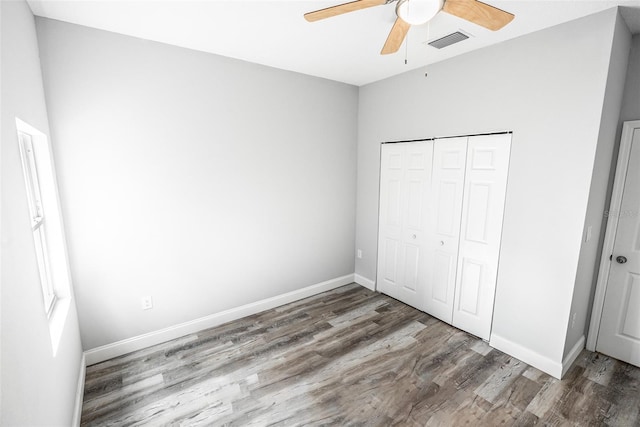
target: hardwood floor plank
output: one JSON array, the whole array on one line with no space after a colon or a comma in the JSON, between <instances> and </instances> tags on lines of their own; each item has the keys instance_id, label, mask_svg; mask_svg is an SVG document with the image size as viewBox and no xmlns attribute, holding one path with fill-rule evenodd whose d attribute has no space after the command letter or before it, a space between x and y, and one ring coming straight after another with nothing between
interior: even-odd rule
<instances>
[{"instance_id":1,"label":"hardwood floor plank","mask_svg":"<svg viewBox=\"0 0 640 427\"><path fill-rule=\"evenodd\" d=\"M473 426L482 424L482 420L486 418L487 413L491 410L492 404L481 397L476 395L470 395L455 409L455 422L461 425L469 425ZM450 416L446 416L442 423L449 421ZM498 421L495 417L492 419Z\"/></svg>"},{"instance_id":2,"label":"hardwood floor plank","mask_svg":"<svg viewBox=\"0 0 640 427\"><path fill-rule=\"evenodd\" d=\"M550 377L549 375L531 366L529 366L522 375L523 376L542 385L546 383Z\"/></svg>"},{"instance_id":3,"label":"hardwood floor plank","mask_svg":"<svg viewBox=\"0 0 640 427\"><path fill-rule=\"evenodd\" d=\"M636 426L640 425L640 404L637 397L640 396L640 369L622 362L615 361L614 368L614 372L607 388L609 401L613 403L609 413L607 416L606 424L612 426L624 426L631 425Z\"/></svg>"},{"instance_id":4,"label":"hardwood floor plank","mask_svg":"<svg viewBox=\"0 0 640 427\"><path fill-rule=\"evenodd\" d=\"M529 412L524 411L526 412L521 413L521 414L517 420L513 423L513 427L527 427L534 426L539 424L539 418Z\"/></svg>"},{"instance_id":5,"label":"hardwood floor plank","mask_svg":"<svg viewBox=\"0 0 640 427\"><path fill-rule=\"evenodd\" d=\"M506 406L507 405L515 407L521 412L526 411L527 406L540 391L543 386L523 376L518 376L513 382L498 395L494 402L494 407Z\"/></svg>"},{"instance_id":6,"label":"hardwood floor plank","mask_svg":"<svg viewBox=\"0 0 640 427\"><path fill-rule=\"evenodd\" d=\"M502 389L501 393L494 398L493 405L491 409L487 411L485 416L479 424L484 425L525 425L528 423L535 423L538 419L535 415L527 416L526 409L529 403L543 386L523 376L517 376L508 386Z\"/></svg>"},{"instance_id":7,"label":"hardwood floor plank","mask_svg":"<svg viewBox=\"0 0 640 427\"><path fill-rule=\"evenodd\" d=\"M483 384L475 390L475 394L483 398L488 402L495 403L498 396L513 383L528 366L516 359L510 358L497 370L487 378Z\"/></svg>"},{"instance_id":8,"label":"hardwood floor plank","mask_svg":"<svg viewBox=\"0 0 640 427\"><path fill-rule=\"evenodd\" d=\"M640 369L595 353L583 352L564 380L559 381L489 346L481 340L388 297L353 284L88 367L81 424L85 426L334 426L499 426L563 425L582 426L599 425L626 426L640 425Z\"/></svg>"}]
</instances>

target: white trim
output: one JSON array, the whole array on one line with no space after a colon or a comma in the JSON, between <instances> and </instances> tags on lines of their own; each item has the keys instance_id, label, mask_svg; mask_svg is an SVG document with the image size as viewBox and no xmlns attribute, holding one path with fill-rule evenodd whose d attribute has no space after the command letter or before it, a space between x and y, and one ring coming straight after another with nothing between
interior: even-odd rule
<instances>
[{"instance_id":1,"label":"white trim","mask_svg":"<svg viewBox=\"0 0 640 427\"><path fill-rule=\"evenodd\" d=\"M354 282L360 285L373 291L377 290L376 289L375 284L376 286L375 281L372 280L358 274L354 274Z\"/></svg>"},{"instance_id":2,"label":"white trim","mask_svg":"<svg viewBox=\"0 0 640 427\"><path fill-rule=\"evenodd\" d=\"M563 377L571 367L582 351L585 347L585 337L583 334L578 341L567 355L563 360L562 365L562 375Z\"/></svg>"},{"instance_id":3,"label":"white trim","mask_svg":"<svg viewBox=\"0 0 640 427\"><path fill-rule=\"evenodd\" d=\"M596 347L602 313L611 263L609 256L613 253L618 221L617 215L609 215L607 221L605 237L601 257L600 265L592 309L590 324L586 344L586 348L591 351L596 351ZM615 174L613 191L610 205L609 212L619 212L622 202L622 198L631 149L634 131L640 128L640 120L624 122Z\"/></svg>"},{"instance_id":4,"label":"white trim","mask_svg":"<svg viewBox=\"0 0 640 427\"><path fill-rule=\"evenodd\" d=\"M343 276L280 295L258 301L162 329L91 349L84 352L87 366L142 349L209 328L213 327L289 303L340 287L354 282L354 273Z\"/></svg>"},{"instance_id":5,"label":"white trim","mask_svg":"<svg viewBox=\"0 0 640 427\"><path fill-rule=\"evenodd\" d=\"M72 426L76 427L80 426L82 412L83 402L84 388L86 372L86 364L85 355L83 354L81 358L80 369L77 386L76 393L74 411L73 417Z\"/></svg>"},{"instance_id":6,"label":"white trim","mask_svg":"<svg viewBox=\"0 0 640 427\"><path fill-rule=\"evenodd\" d=\"M563 368L562 363L553 360L517 343L511 341L495 334L491 334L490 343L489 341L490 346L495 348L532 366L556 378L561 379Z\"/></svg>"}]
</instances>

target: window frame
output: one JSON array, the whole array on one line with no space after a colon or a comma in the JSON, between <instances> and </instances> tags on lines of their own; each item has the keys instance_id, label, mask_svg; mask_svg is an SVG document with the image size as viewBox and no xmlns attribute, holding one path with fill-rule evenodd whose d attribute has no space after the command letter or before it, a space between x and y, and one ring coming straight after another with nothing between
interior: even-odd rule
<instances>
[{"instance_id":1,"label":"window frame","mask_svg":"<svg viewBox=\"0 0 640 427\"><path fill-rule=\"evenodd\" d=\"M21 130L18 130L18 138L29 207L30 221L34 242L42 292L45 312L49 318L53 312L56 302L58 298L56 292L52 275L51 264L49 249L47 245L46 228L46 221L45 206L43 205L40 180L36 158L35 149L32 135Z\"/></svg>"}]
</instances>

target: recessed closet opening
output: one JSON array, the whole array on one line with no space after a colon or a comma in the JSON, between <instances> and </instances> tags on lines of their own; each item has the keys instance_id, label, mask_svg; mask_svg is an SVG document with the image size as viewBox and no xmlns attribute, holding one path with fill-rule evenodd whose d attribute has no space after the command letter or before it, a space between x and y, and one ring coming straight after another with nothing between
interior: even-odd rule
<instances>
[{"instance_id":1,"label":"recessed closet opening","mask_svg":"<svg viewBox=\"0 0 640 427\"><path fill-rule=\"evenodd\" d=\"M381 159L377 280L377 290L488 341L490 335L499 258L512 133L501 133L386 143L381 145Z\"/></svg>"}]
</instances>

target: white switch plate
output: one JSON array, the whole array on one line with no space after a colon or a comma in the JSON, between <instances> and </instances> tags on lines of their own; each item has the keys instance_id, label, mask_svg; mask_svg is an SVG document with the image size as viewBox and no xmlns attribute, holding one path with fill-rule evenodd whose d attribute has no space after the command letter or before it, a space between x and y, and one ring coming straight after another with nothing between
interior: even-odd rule
<instances>
[{"instance_id":1,"label":"white switch plate","mask_svg":"<svg viewBox=\"0 0 640 427\"><path fill-rule=\"evenodd\" d=\"M592 236L592 226L588 226L586 233L585 242L589 242L591 240Z\"/></svg>"},{"instance_id":2,"label":"white switch plate","mask_svg":"<svg viewBox=\"0 0 640 427\"><path fill-rule=\"evenodd\" d=\"M145 296L141 298L141 308L144 310L148 310L153 308L153 301L151 296Z\"/></svg>"},{"instance_id":3,"label":"white switch plate","mask_svg":"<svg viewBox=\"0 0 640 427\"><path fill-rule=\"evenodd\" d=\"M357 257L358 259L362 259L362 251L363 250L359 249L357 251Z\"/></svg>"}]
</instances>

